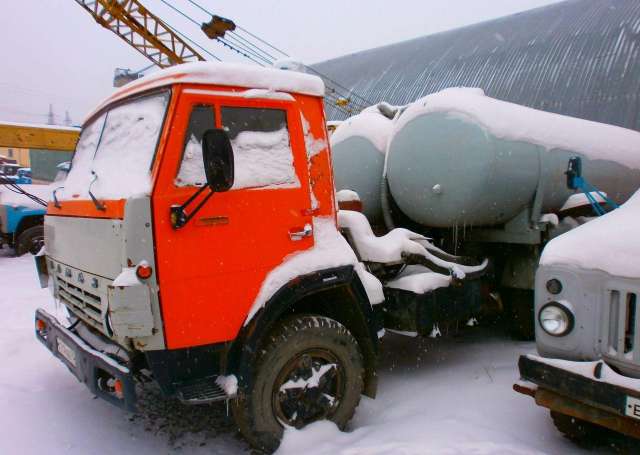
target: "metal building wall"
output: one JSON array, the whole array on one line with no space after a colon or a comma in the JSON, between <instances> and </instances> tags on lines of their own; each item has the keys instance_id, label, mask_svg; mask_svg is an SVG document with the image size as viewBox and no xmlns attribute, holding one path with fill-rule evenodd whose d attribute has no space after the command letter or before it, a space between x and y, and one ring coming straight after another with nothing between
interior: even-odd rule
<instances>
[{"instance_id":1,"label":"metal building wall","mask_svg":"<svg viewBox=\"0 0 640 455\"><path fill-rule=\"evenodd\" d=\"M462 28L348 55L314 65L316 69L373 102L385 101L395 104L405 104L427 94L452 86L481 87L488 96L540 109L640 130L639 104L640 74L640 0L569 0L564 2ZM328 119L344 119L346 115L331 106L327 106Z\"/></svg>"}]
</instances>

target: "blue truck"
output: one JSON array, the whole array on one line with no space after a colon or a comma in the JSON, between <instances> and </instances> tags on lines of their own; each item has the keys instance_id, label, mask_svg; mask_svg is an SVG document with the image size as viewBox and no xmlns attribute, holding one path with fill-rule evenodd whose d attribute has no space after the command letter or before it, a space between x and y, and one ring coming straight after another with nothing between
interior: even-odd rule
<instances>
[{"instance_id":1,"label":"blue truck","mask_svg":"<svg viewBox=\"0 0 640 455\"><path fill-rule=\"evenodd\" d=\"M37 201L38 198L42 202L47 199L46 195L51 187L42 185L24 186L18 186L15 181L4 179L0 175L0 248L6 245L15 250L17 256L30 252L36 254L44 244L44 231L43 224L47 206ZM61 181L65 178L70 166L69 161L57 165L58 171L55 181ZM24 194L16 194L22 191Z\"/></svg>"},{"instance_id":2,"label":"blue truck","mask_svg":"<svg viewBox=\"0 0 640 455\"><path fill-rule=\"evenodd\" d=\"M0 204L0 246L8 245L9 247L14 248L17 255L19 256L28 252L37 253L44 244L44 231L43 226L44 216L46 211L46 207L29 207L20 205Z\"/></svg>"}]
</instances>

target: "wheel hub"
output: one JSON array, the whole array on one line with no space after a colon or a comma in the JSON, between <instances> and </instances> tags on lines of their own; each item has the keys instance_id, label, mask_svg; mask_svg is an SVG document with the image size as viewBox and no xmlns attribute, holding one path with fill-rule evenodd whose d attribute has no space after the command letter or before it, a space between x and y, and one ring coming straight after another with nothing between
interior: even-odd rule
<instances>
[{"instance_id":1,"label":"wheel hub","mask_svg":"<svg viewBox=\"0 0 640 455\"><path fill-rule=\"evenodd\" d=\"M282 369L278 375L275 382L272 396L274 413L281 424L294 427L299 429L314 421L330 418L336 411L344 394L344 388L345 384L344 371L337 357L329 351L318 349L304 351L292 358Z\"/></svg>"}]
</instances>

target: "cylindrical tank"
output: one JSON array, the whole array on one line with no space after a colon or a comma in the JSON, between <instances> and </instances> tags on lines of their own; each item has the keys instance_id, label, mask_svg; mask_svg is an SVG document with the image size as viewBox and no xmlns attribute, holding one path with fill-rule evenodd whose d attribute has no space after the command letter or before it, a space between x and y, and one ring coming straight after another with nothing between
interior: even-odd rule
<instances>
[{"instance_id":1,"label":"cylindrical tank","mask_svg":"<svg viewBox=\"0 0 640 455\"><path fill-rule=\"evenodd\" d=\"M532 202L539 184L543 189L542 210L546 213L557 211L573 192L567 188L565 172L569 159L574 156L582 156L584 177L618 203L624 202L640 185L640 133L622 128L544 112L488 98L479 89L448 89L411 103L396 119L387 150L386 173L390 194L403 213L416 222L431 227L490 226L508 222Z\"/></svg>"},{"instance_id":2,"label":"cylindrical tank","mask_svg":"<svg viewBox=\"0 0 640 455\"><path fill-rule=\"evenodd\" d=\"M337 191L344 190L351 190L357 193L362 203L363 211L372 224L376 224L382 221L381 200L381 186L386 146L393 126L391 119L381 113L377 106L372 106L361 113L348 119L340 124L335 130L330 139L331 145L335 187Z\"/></svg>"}]
</instances>

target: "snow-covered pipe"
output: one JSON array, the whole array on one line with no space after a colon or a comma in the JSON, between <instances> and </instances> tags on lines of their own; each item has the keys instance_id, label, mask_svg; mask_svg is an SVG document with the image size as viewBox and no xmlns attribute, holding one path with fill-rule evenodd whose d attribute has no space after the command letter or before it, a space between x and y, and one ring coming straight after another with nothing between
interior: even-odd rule
<instances>
[{"instance_id":1,"label":"snow-covered pipe","mask_svg":"<svg viewBox=\"0 0 640 455\"><path fill-rule=\"evenodd\" d=\"M539 183L544 185L542 208L546 213L558 211L572 193L566 186L565 171L570 157L581 156L583 160L583 175L593 184L619 203L624 202L640 185L640 133L622 128L541 111L489 98L481 90L456 88L429 95L411 104L396 118L387 148L386 175L391 195L403 213L416 222L431 227L476 226L491 226L509 221L533 200ZM363 165L356 160L350 165L356 167Z\"/></svg>"}]
</instances>

